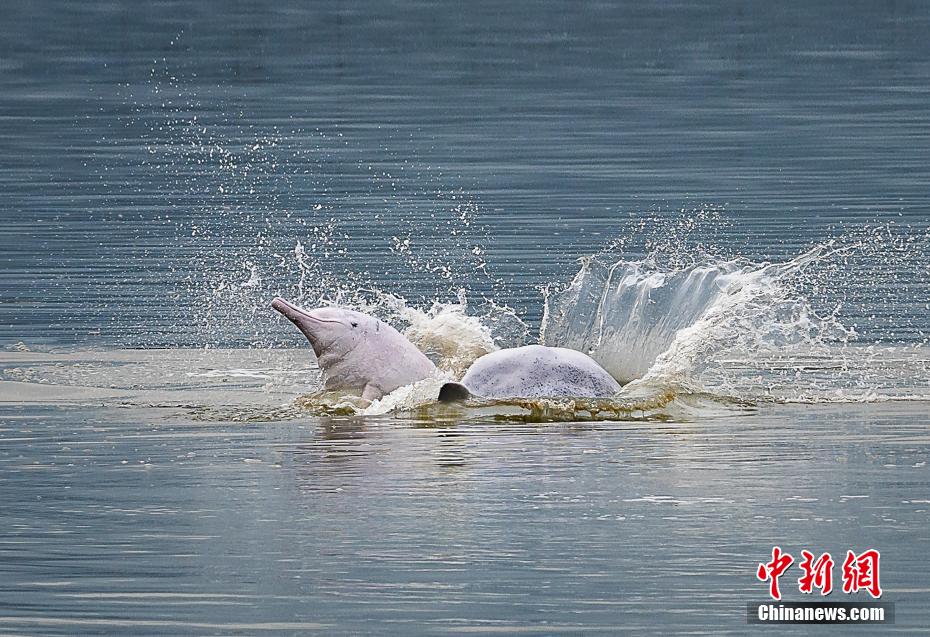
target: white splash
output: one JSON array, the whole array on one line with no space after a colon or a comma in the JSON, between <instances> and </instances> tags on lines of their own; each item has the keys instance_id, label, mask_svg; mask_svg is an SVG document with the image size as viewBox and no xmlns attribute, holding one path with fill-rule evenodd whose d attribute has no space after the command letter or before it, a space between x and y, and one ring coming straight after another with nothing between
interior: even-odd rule
<instances>
[{"instance_id":1,"label":"white splash","mask_svg":"<svg viewBox=\"0 0 930 637\"><path fill-rule=\"evenodd\" d=\"M435 375L412 384L401 387L375 401L360 411L362 415L382 415L397 411L414 409L418 407L435 403L441 387L444 383L454 379L451 375L438 370Z\"/></svg>"},{"instance_id":2,"label":"white splash","mask_svg":"<svg viewBox=\"0 0 930 637\"><path fill-rule=\"evenodd\" d=\"M612 414L668 414L729 405L741 408L763 402L820 402L896 400L922 400L930 396L930 356L923 340L904 349L886 344L856 342L857 332L840 320L845 295L824 295L824 290L834 291L853 260L882 264L888 250L872 235L840 238L814 247L792 259L774 263L756 263L742 258L725 258L675 242L664 242L645 259L631 260L599 254L580 259L580 269L567 286L546 288L539 343L572 348L589 354L626 386L608 403L575 404L558 417L607 418ZM394 325L435 361L445 376L400 389L359 411L370 414L419 409L433 401L443 380L458 378L480 355L530 341L528 326L511 310L484 299L476 308L461 290L453 302L434 301L424 310L397 296L376 290L342 287L331 302L378 315ZM552 417L552 406L530 405L518 401L507 407L546 413L542 418ZM912 254L925 254L924 245L899 251L893 242L895 259Z\"/></svg>"},{"instance_id":3,"label":"white splash","mask_svg":"<svg viewBox=\"0 0 930 637\"><path fill-rule=\"evenodd\" d=\"M245 265L250 268L250 275L247 280L239 284L239 288L256 288L260 286L262 282L262 280L257 266L251 263L246 263Z\"/></svg>"},{"instance_id":4,"label":"white splash","mask_svg":"<svg viewBox=\"0 0 930 637\"><path fill-rule=\"evenodd\" d=\"M464 291L460 291L458 302L444 303L434 301L431 307L425 311L410 307L405 304L398 308L399 317L409 325L403 332L406 337L429 356L435 359L439 367L457 377L461 375L473 361L483 355L499 349L490 328L483 324L479 317L467 315L468 306Z\"/></svg>"}]
</instances>

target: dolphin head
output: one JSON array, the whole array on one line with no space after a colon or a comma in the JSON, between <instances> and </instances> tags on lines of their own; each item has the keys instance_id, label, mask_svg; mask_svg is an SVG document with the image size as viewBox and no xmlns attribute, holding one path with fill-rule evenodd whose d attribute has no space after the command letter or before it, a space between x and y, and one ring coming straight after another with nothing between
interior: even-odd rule
<instances>
[{"instance_id":1,"label":"dolphin head","mask_svg":"<svg viewBox=\"0 0 930 637\"><path fill-rule=\"evenodd\" d=\"M318 359L326 355L343 356L355 349L369 334L380 331L380 321L376 318L360 312L334 307L323 307L306 311L278 296L272 302L272 307L296 325L309 341Z\"/></svg>"},{"instance_id":2,"label":"dolphin head","mask_svg":"<svg viewBox=\"0 0 930 637\"><path fill-rule=\"evenodd\" d=\"M414 345L394 328L375 317L356 311L334 307L323 307L307 311L281 298L275 298L271 306L296 325L310 342L325 380L325 386L328 391L344 391L357 394L367 400L375 400L399 387L425 379L436 371L435 365Z\"/></svg>"}]
</instances>

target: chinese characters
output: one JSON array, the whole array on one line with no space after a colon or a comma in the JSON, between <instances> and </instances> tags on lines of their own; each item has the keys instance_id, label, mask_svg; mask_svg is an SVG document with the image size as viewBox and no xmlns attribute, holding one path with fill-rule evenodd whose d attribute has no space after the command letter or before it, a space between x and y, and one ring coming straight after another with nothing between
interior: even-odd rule
<instances>
[{"instance_id":1,"label":"chinese characters","mask_svg":"<svg viewBox=\"0 0 930 637\"><path fill-rule=\"evenodd\" d=\"M869 549L858 555L849 549L842 565L842 591L848 595L864 590L876 599L882 596L879 572L880 552L874 549ZM822 597L828 595L833 591L833 575L834 561L830 553L826 552L816 557L809 550L801 550L802 560L797 564L803 574L797 579L799 592L811 595L816 588ZM756 574L758 580L769 583L769 595L776 600L782 600L779 579L795 561L792 555L783 551L778 545L772 548L772 558L768 563L759 563Z\"/></svg>"}]
</instances>

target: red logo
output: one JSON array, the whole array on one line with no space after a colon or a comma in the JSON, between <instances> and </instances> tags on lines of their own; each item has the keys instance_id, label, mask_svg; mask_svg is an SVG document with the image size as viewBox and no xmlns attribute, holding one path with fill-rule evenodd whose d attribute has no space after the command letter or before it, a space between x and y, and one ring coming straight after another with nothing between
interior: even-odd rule
<instances>
[{"instance_id":1,"label":"red logo","mask_svg":"<svg viewBox=\"0 0 930 637\"><path fill-rule=\"evenodd\" d=\"M864 588L873 598L879 598L882 594L879 579L879 565L880 555L877 550L870 549L857 556L851 551L847 551L847 556L843 564L843 593L854 593Z\"/></svg>"},{"instance_id":2,"label":"red logo","mask_svg":"<svg viewBox=\"0 0 930 637\"><path fill-rule=\"evenodd\" d=\"M798 565L805 572L798 580L800 593L812 594L814 587L820 589L822 597L828 595L832 590L832 571L834 564L830 553L824 553L814 562L814 555L806 550L802 550L803 561Z\"/></svg>"},{"instance_id":3,"label":"red logo","mask_svg":"<svg viewBox=\"0 0 930 637\"><path fill-rule=\"evenodd\" d=\"M773 599L780 600L781 596L778 583L778 579L793 562L794 558L789 554L782 552L779 546L774 546L772 550L772 559L769 563L763 564L759 564L757 571L757 578L762 581L770 581L770 594Z\"/></svg>"},{"instance_id":4,"label":"red logo","mask_svg":"<svg viewBox=\"0 0 930 637\"><path fill-rule=\"evenodd\" d=\"M847 594L855 593L861 590L867 591L873 598L880 598L882 594L879 576L880 552L870 548L857 556L852 550L848 551L842 566L843 592ZM799 591L804 594L812 594L815 589L819 589L821 596L829 595L833 589L833 572L834 562L830 553L825 552L815 559L815 555L807 550L801 550L802 560L797 564L803 574L797 579ZM769 583L769 594L775 600L781 600L781 592L779 586L779 579L795 561L791 554L782 551L780 547L773 546L771 562L758 564L756 575L760 581Z\"/></svg>"}]
</instances>

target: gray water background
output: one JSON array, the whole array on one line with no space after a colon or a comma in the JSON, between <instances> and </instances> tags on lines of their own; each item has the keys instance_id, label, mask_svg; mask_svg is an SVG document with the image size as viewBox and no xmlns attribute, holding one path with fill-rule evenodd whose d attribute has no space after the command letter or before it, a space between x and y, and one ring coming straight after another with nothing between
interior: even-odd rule
<instances>
[{"instance_id":1,"label":"gray water background","mask_svg":"<svg viewBox=\"0 0 930 637\"><path fill-rule=\"evenodd\" d=\"M245 281L248 261L267 269L257 306L278 292L294 295L297 276L292 259L283 269L269 267L309 236L307 225L333 225L346 253L324 259L333 272L367 271L366 283L415 301L448 296L461 285L516 307L533 324L542 312L538 285L565 281L577 268L574 260L628 234L640 215L671 216L678 210L722 209L730 224L697 230L728 252L760 260L794 256L805 247L863 224L927 225L926 186L930 169L928 10L920 3L545 3L197 3L5 3L0 56L0 194L5 215L0 250L4 261L0 337L163 346L263 342L255 325L242 325L240 303L230 300L206 330L191 330L191 313L227 277ZM915 294L927 296L926 273L883 280L895 267L866 263L835 282L837 296L868 305L856 318L879 316L876 329L890 331ZM455 268L449 281L405 266L389 248L396 234ZM464 265L472 245L483 247L497 286ZM479 223L450 239L456 205L473 205ZM196 149L213 145L230 154L224 158ZM901 292L902 280L921 287ZM624 257L642 255L634 244Z\"/></svg>"},{"instance_id":2,"label":"gray water background","mask_svg":"<svg viewBox=\"0 0 930 637\"><path fill-rule=\"evenodd\" d=\"M381 289L427 300L464 284L539 321L541 284L565 281L577 268L574 260L629 232L641 214L673 218L682 210L721 209L728 222L707 229L708 239L756 260L793 256L806 246L865 223L926 228L930 160L930 9L922 3L477 3L3 2L0 34L0 341L41 349L301 343L280 323L252 310L278 292L294 294L298 273L292 262L271 266L333 217L346 253L331 255L333 272L361 271ZM143 398L85 392L63 398L39 354L4 354L1 368L29 381L30 393L4 382L0 427L0 631L12 634L237 634L637 633L745 634L745 602L766 599L754 571L776 542L792 552L880 548L886 600L897 602L897 630L928 631L927 404L763 406L748 413L711 414L686 422L526 424L310 417L239 422L243 405L289 406L294 395L268 396L259 383L184 380L187 369L255 367L246 353L228 363L179 350L147 376L127 380L143 355L101 356L102 386L133 387ZM835 281L832 290L867 334L919 341L927 323L926 260L868 260ZM457 270L452 280L408 268L389 246L406 232L429 254L442 252ZM244 297L224 297L209 322L199 310L222 282L248 279L247 260L282 275ZM493 279L480 276L461 259L476 243L485 248ZM449 232L462 202L478 221L458 237ZM189 149L206 145L230 149L234 162ZM163 387L171 373L183 384Z\"/></svg>"}]
</instances>

